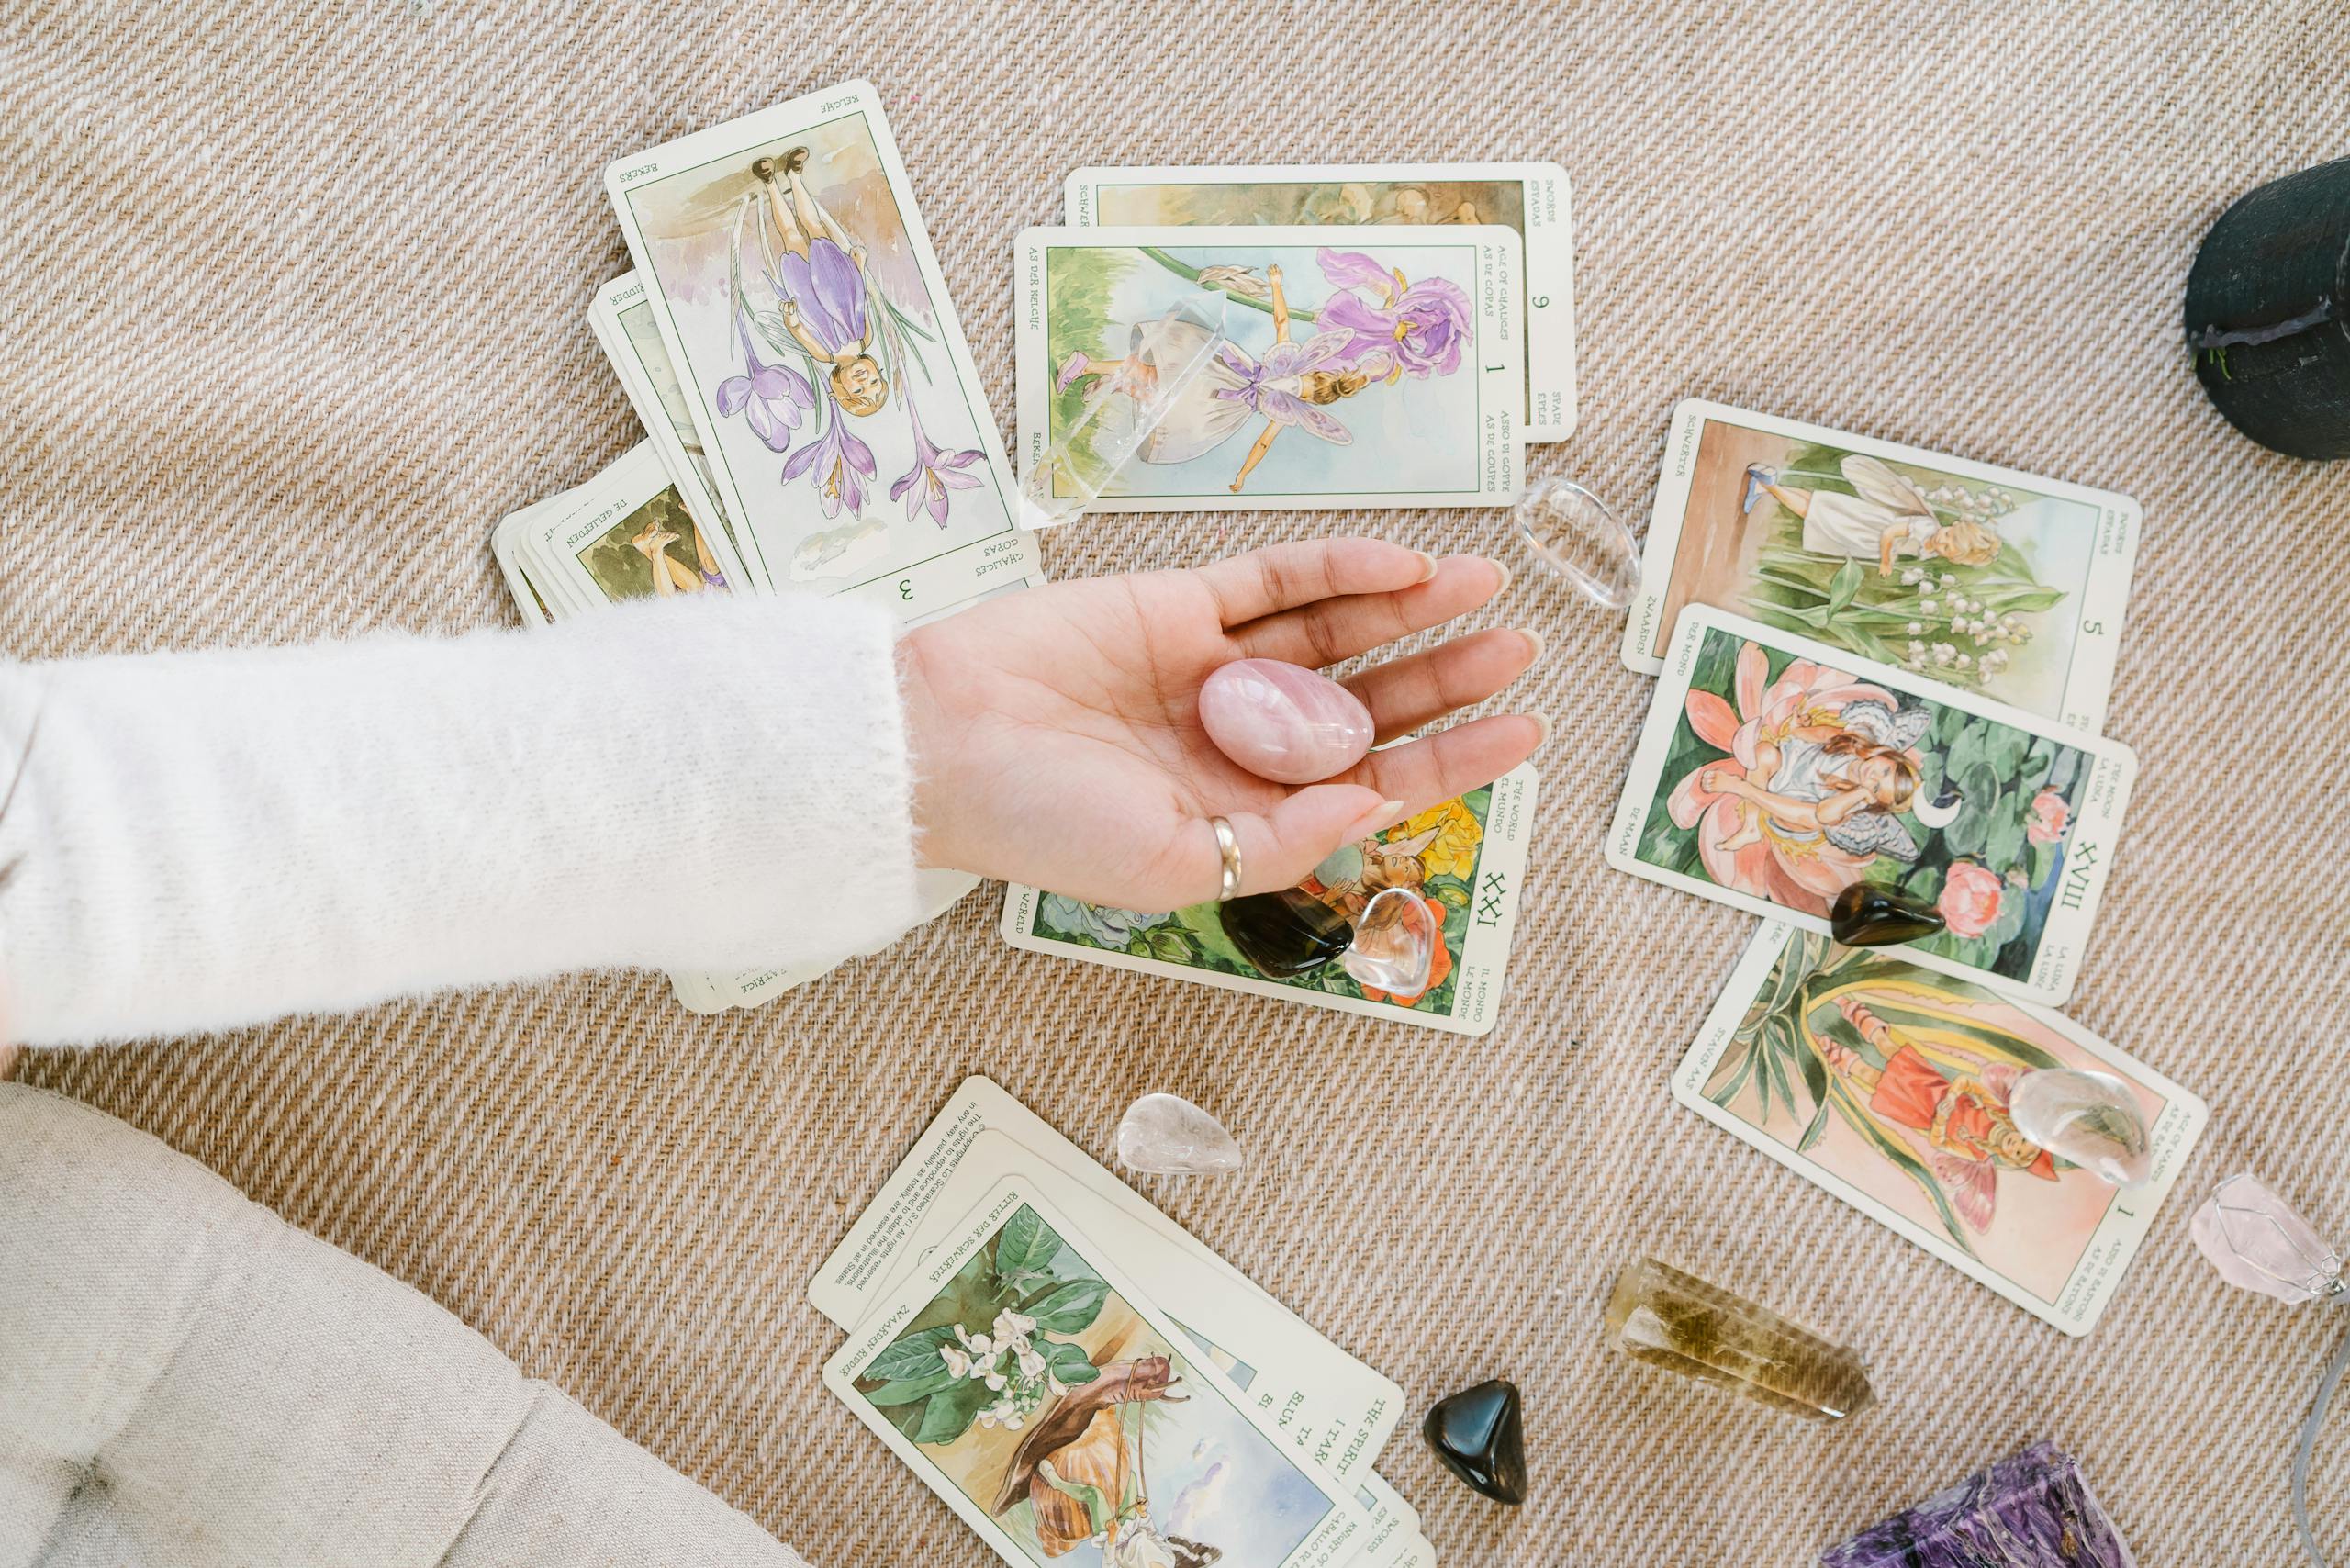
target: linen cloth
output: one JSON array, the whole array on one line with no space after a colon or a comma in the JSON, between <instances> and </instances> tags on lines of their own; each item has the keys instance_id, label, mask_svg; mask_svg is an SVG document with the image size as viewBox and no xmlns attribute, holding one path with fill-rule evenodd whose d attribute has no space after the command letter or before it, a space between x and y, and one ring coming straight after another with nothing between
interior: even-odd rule
<instances>
[{"instance_id":1,"label":"linen cloth","mask_svg":"<svg viewBox=\"0 0 2350 1568\"><path fill-rule=\"evenodd\" d=\"M751 1521L623 1439L558 1391L525 1378L487 1342L412 1289L267 1214L194 1161L122 1123L61 1097L0 1083L0 1189L9 1195L0 1242L0 1568L523 1568L539 1563L806 1568Z\"/></svg>"},{"instance_id":2,"label":"linen cloth","mask_svg":"<svg viewBox=\"0 0 2350 1568\"><path fill-rule=\"evenodd\" d=\"M627 264L599 183L606 161L837 79L869 75L886 101L995 409L1011 409L1011 238L1059 214L1061 178L1080 162L1512 156L1559 158L1573 180L1581 425L1529 467L1573 476L1643 519L1673 400L1701 395L2132 493L2147 526L2109 728L2143 768L2073 1015L2206 1097L2214 1126L2105 1320L2086 1340L2058 1335L1671 1103L1665 1081L1753 923L1610 871L1599 843L1652 687L1616 662L1620 629L1527 566L1500 512L1106 517L1046 535L1055 576L1188 563L1281 538L1371 526L1416 548L1494 550L1521 569L1486 623L1529 622L1550 641L1531 699L1554 715L1524 916L1496 1033L1471 1042L1002 949L993 892L759 1013L696 1020L653 978L565 980L165 1046L28 1057L23 1074L154 1129L293 1221L384 1266L822 1565L987 1563L990 1553L823 1393L814 1370L839 1338L802 1300L804 1281L963 1074L985 1070L1099 1157L1136 1094L1181 1092L1224 1115L1253 1156L1241 1177L1143 1189L1263 1284L1426 1402L1493 1374L1526 1388L1534 1495L1513 1514L1459 1488L1405 1427L1384 1462L1450 1563L1786 1563L2043 1434L2066 1445L2148 1564L2285 1563L2291 1433L2339 1323L2230 1292L2190 1252L2185 1215L2211 1180L2253 1166L2333 1236L2350 1236L2350 1062L2328 1008L2350 980L2350 817L2338 807L2350 646L2338 629L2350 552L2343 476L2246 443L2206 406L2180 342L2179 297L2199 236L2252 185L2346 151L2337 9L2319 4L1607 3L1484 6L14 6L0 26L0 120L24 174L6 185L0 390L11 501L0 645L23 655L508 622L486 535L499 513L585 477L636 433L584 322L592 286ZM1813 1429L1606 1353L1597 1323L1612 1274L1647 1251L1865 1351L1883 1403L1840 1430ZM2350 1544L2350 1451L2321 1445L2313 1501L2338 1552ZM857 870L815 842L797 873L811 900Z\"/></svg>"}]
</instances>

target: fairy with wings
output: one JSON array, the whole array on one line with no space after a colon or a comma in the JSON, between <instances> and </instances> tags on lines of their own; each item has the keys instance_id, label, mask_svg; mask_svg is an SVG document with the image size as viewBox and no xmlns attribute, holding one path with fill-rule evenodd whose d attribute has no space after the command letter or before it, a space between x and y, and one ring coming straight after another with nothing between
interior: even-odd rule
<instances>
[{"instance_id":1,"label":"fairy with wings","mask_svg":"<svg viewBox=\"0 0 2350 1568\"><path fill-rule=\"evenodd\" d=\"M1750 513L1766 494L1803 520L1801 548L1813 554L1876 560L1880 576L1890 576L1897 555L1936 556L1964 566L1984 566L1998 556L2002 544L1998 535L1987 523L1964 517L1944 522L1924 490L1876 458L1852 454L1842 458L1838 468L1856 494L1782 483L1781 473L1760 464L1749 465L1742 510Z\"/></svg>"},{"instance_id":2,"label":"fairy with wings","mask_svg":"<svg viewBox=\"0 0 2350 1568\"><path fill-rule=\"evenodd\" d=\"M1292 316L1277 263L1264 273L1275 330L1275 343L1259 359L1229 338L1217 344L1202 371L1179 389L1135 454L1143 463L1182 464L1218 447L1253 419L1262 419L1263 426L1228 488L1237 495L1284 429L1297 429L1334 445L1351 445L1352 435L1326 409L1389 374L1390 363L1375 355L1362 364L1344 362L1353 334L1343 330L1319 333L1301 344L1291 341ZM1172 318L1134 325L1125 358L1102 360L1075 352L1063 360L1055 383L1056 393L1095 376L1105 395L1124 395L1141 406L1157 401L1160 372L1191 364L1207 345L1210 330L1191 320Z\"/></svg>"},{"instance_id":3,"label":"fairy with wings","mask_svg":"<svg viewBox=\"0 0 2350 1568\"><path fill-rule=\"evenodd\" d=\"M2009 1111L2010 1097L2023 1070L1937 1042L1931 1056L1853 996L1836 997L1835 1005L1868 1046L1867 1056L1824 1034L1818 1036L1822 1063L1881 1124L1899 1130L1899 1136L1918 1149L1962 1224L1979 1235L1989 1228L1995 1214L2000 1172L2018 1171L2052 1183L2059 1179L2054 1158L2019 1131Z\"/></svg>"},{"instance_id":4,"label":"fairy with wings","mask_svg":"<svg viewBox=\"0 0 2350 1568\"><path fill-rule=\"evenodd\" d=\"M1921 775L1915 749L1932 722L1932 711L1922 706L1898 709L1876 700L1845 703L1829 723L1804 725L1755 739L1753 762L1742 773L1728 767L1707 767L1699 778L1701 789L1739 801L1740 827L1718 846L1730 853L1761 840L1767 825L1781 839L1796 842L1822 839L1851 855L1884 855L1908 863L1919 859L1920 847L1900 817L1909 813L1929 830L1948 826L1960 809L1954 793L1931 802L1920 799Z\"/></svg>"}]
</instances>

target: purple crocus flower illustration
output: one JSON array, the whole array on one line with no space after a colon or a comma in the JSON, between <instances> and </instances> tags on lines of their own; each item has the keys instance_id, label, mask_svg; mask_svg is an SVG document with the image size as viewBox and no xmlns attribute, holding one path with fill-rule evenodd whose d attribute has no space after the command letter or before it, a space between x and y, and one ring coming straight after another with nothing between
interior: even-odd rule
<instances>
[{"instance_id":1,"label":"purple crocus flower illustration","mask_svg":"<svg viewBox=\"0 0 2350 1568\"><path fill-rule=\"evenodd\" d=\"M824 518L834 518L845 505L853 516L860 516L867 481L875 476L877 465L869 447L847 429L845 417L838 403L827 394L823 434L814 442L801 447L786 461L782 477L788 483L806 474L817 492Z\"/></svg>"},{"instance_id":2,"label":"purple crocus flower illustration","mask_svg":"<svg viewBox=\"0 0 2350 1568\"><path fill-rule=\"evenodd\" d=\"M806 378L784 364L764 364L755 353L749 333L738 319L737 325L748 367L748 373L722 381L715 398L722 417L745 411L750 428L772 452L781 454L790 446L791 432L800 425L802 409L814 407L814 391Z\"/></svg>"},{"instance_id":3,"label":"purple crocus flower illustration","mask_svg":"<svg viewBox=\"0 0 2350 1568\"><path fill-rule=\"evenodd\" d=\"M1343 356L1368 370L1371 355L1385 356L1390 381L1405 373L1416 378L1454 374L1460 364L1463 342L1470 336L1471 304L1464 290L1449 280L1428 277L1413 284L1360 252L1338 252L1326 248L1316 252L1320 271L1337 289L1317 314L1316 331L1344 330L1351 334Z\"/></svg>"},{"instance_id":4,"label":"purple crocus flower illustration","mask_svg":"<svg viewBox=\"0 0 2350 1568\"><path fill-rule=\"evenodd\" d=\"M947 490L975 488L979 483L979 476L966 471L982 456L978 448L946 453L927 438L913 403L909 398L906 404L915 447L915 465L891 485L890 498L905 500L907 520L926 510L938 528L947 527L949 505Z\"/></svg>"}]
</instances>

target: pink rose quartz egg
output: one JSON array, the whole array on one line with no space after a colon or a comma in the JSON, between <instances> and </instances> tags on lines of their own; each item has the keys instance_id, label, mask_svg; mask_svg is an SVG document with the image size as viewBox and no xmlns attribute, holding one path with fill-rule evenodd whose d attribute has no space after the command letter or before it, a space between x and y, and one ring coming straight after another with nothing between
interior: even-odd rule
<instances>
[{"instance_id":1,"label":"pink rose quartz egg","mask_svg":"<svg viewBox=\"0 0 2350 1568\"><path fill-rule=\"evenodd\" d=\"M1207 678L1199 699L1200 719L1211 740L1235 764L1262 778L1281 783L1299 784L1324 780L1351 767L1368 752L1375 734L1371 716L1360 700L1343 687L1310 670L1270 659L1244 659L1219 667Z\"/></svg>"}]
</instances>

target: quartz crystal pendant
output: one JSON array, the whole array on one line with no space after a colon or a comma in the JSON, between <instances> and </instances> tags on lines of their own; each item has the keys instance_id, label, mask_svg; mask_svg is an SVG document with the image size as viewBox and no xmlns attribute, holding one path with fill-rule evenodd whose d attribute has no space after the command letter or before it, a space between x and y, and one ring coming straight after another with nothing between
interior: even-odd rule
<instances>
[{"instance_id":1,"label":"quartz crystal pendant","mask_svg":"<svg viewBox=\"0 0 2350 1568\"><path fill-rule=\"evenodd\" d=\"M1405 889L1390 887L1374 896L1368 903L1339 961L1348 974L1366 988L1406 998L1427 990L1441 933L1427 900Z\"/></svg>"},{"instance_id":2,"label":"quartz crystal pendant","mask_svg":"<svg viewBox=\"0 0 2350 1568\"><path fill-rule=\"evenodd\" d=\"M2022 1074L2011 1092L2009 1110L2017 1129L2033 1144L2118 1187L2136 1187L2152 1175L2153 1158L2148 1129L2136 1097L2126 1083L2110 1074L2068 1069L2035 1070Z\"/></svg>"},{"instance_id":3,"label":"quartz crystal pendant","mask_svg":"<svg viewBox=\"0 0 2350 1568\"><path fill-rule=\"evenodd\" d=\"M1523 1503L1528 1494L1519 1390L1506 1380L1493 1380L1444 1398L1432 1406L1423 1423L1423 1435L1445 1467L1477 1493L1513 1506Z\"/></svg>"},{"instance_id":4,"label":"quartz crystal pendant","mask_svg":"<svg viewBox=\"0 0 2350 1568\"><path fill-rule=\"evenodd\" d=\"M1945 920L1934 906L1911 898L1881 884L1860 882L1847 886L1838 893L1830 908L1831 935L1836 942L1847 946L1873 946L1897 944L1928 936L1945 928Z\"/></svg>"},{"instance_id":5,"label":"quartz crystal pendant","mask_svg":"<svg viewBox=\"0 0 2350 1568\"><path fill-rule=\"evenodd\" d=\"M1218 915L1225 933L1254 968L1270 978L1289 978L1306 973L1339 957L1350 943L1352 932L1344 915L1327 903L1294 888L1277 892L1236 898L1218 905Z\"/></svg>"},{"instance_id":6,"label":"quartz crystal pendant","mask_svg":"<svg viewBox=\"0 0 2350 1568\"><path fill-rule=\"evenodd\" d=\"M1609 1342L1635 1359L1730 1389L1750 1399L1812 1420L1837 1421L1870 1405L1874 1397L1864 1368L1855 1351L1829 1341L1735 1294L1650 1259L1633 1262L1618 1278L1605 1315Z\"/></svg>"},{"instance_id":7,"label":"quartz crystal pendant","mask_svg":"<svg viewBox=\"0 0 2350 1568\"><path fill-rule=\"evenodd\" d=\"M2044 1440L1825 1551L1819 1560L1822 1568L2135 1568L2131 1553L2069 1456Z\"/></svg>"},{"instance_id":8,"label":"quartz crystal pendant","mask_svg":"<svg viewBox=\"0 0 2350 1568\"><path fill-rule=\"evenodd\" d=\"M1227 663L1209 674L1197 699L1201 722L1213 743L1233 762L1257 776L1280 783L1303 784L1330 778L1362 759L1375 736L1371 712L1350 690L1309 669L1270 659L1252 658Z\"/></svg>"},{"instance_id":9,"label":"quartz crystal pendant","mask_svg":"<svg viewBox=\"0 0 2350 1568\"><path fill-rule=\"evenodd\" d=\"M2190 1238L2222 1277L2232 1284L2295 1304L2344 1294L2343 1260L2296 1211L2250 1174L2238 1174L2222 1181L2192 1216Z\"/></svg>"},{"instance_id":10,"label":"quartz crystal pendant","mask_svg":"<svg viewBox=\"0 0 2350 1568\"><path fill-rule=\"evenodd\" d=\"M1245 1165L1245 1156L1234 1137L1214 1115L1184 1098L1164 1092L1143 1096L1128 1109L1116 1130L1115 1146L1121 1163L1139 1172L1172 1175L1207 1175L1235 1172Z\"/></svg>"},{"instance_id":11,"label":"quartz crystal pendant","mask_svg":"<svg viewBox=\"0 0 2350 1568\"><path fill-rule=\"evenodd\" d=\"M1562 477L1553 476L1536 481L1519 496L1513 511L1514 521L1531 553L1546 566L1571 583L1583 597L1603 610L1620 610L1628 606L1639 585L1639 550L1629 530L1595 493Z\"/></svg>"}]
</instances>

